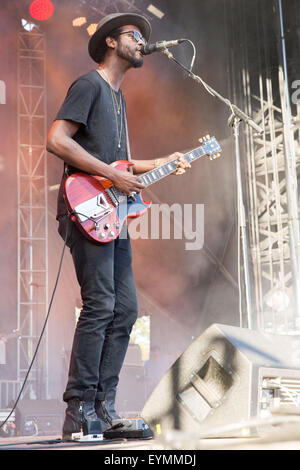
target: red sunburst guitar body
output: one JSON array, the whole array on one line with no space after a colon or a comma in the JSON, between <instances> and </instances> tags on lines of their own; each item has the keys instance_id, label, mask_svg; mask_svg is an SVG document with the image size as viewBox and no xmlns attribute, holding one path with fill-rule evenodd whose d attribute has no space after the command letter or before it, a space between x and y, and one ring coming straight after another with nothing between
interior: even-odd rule
<instances>
[{"instance_id":1,"label":"red sunburst guitar body","mask_svg":"<svg viewBox=\"0 0 300 470\"><path fill-rule=\"evenodd\" d=\"M110 242L118 237L127 218L136 218L146 213L151 206L151 202L145 202L142 197L142 193L136 194L132 197L128 196L120 191L111 181L105 178L84 173L74 173L66 179L64 187L64 196L71 218L88 239L97 243L106 243ZM214 137L204 140L201 146L183 155L189 163L202 156L206 155L212 158L216 158L221 150L220 146ZM171 174L177 169L176 160L174 160L139 176L146 187ZM129 167L134 164L132 162L119 160L110 164L119 170L128 171Z\"/></svg>"},{"instance_id":2,"label":"red sunburst guitar body","mask_svg":"<svg viewBox=\"0 0 300 470\"><path fill-rule=\"evenodd\" d=\"M145 213L151 206L151 202L144 202L142 198L141 194L135 194L134 199L125 195L115 187L111 181L102 177L90 175L83 173L75 173L67 178L64 189L65 197L72 220L76 223L86 236L96 242L105 243L112 241L118 237L126 219L138 217ZM110 164L119 170L126 171L133 164L128 161L123 161L119 160Z\"/></svg>"}]
</instances>

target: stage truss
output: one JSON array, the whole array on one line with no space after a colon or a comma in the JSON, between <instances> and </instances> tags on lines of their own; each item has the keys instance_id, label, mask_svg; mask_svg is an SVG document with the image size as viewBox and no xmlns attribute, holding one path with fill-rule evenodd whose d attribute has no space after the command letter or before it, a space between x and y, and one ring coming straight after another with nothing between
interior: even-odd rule
<instances>
[{"instance_id":1,"label":"stage truss","mask_svg":"<svg viewBox=\"0 0 300 470\"><path fill-rule=\"evenodd\" d=\"M254 2L251 6L251 19L249 15L249 6L244 1L239 3L237 12L237 2L232 1L231 6L231 19L229 14L228 18L231 22L236 21L233 29L235 37L228 35L231 42L231 67L232 93L239 106L248 113L263 130L261 135L255 133L250 127L246 126L244 134L243 162L244 168L244 198L247 209L247 228L252 281L252 310L254 327L274 333L299 334L300 330L299 280L299 217L297 179L297 172L300 168L300 104L291 105L285 73L285 44L280 44L280 14L277 2L272 2L275 9L263 2ZM273 36L274 32L277 39L277 46ZM233 19L233 10L238 21Z\"/></svg>"},{"instance_id":2,"label":"stage truss","mask_svg":"<svg viewBox=\"0 0 300 470\"><path fill-rule=\"evenodd\" d=\"M46 139L46 86L45 63L45 38L43 33L34 31L18 33L18 86L17 90L18 149L18 269L17 277L18 283L18 329L20 336L18 340L17 371L17 380L23 380L30 364L40 335L47 311L48 302L48 234L47 199L47 171L45 143ZM47 398L48 392L48 335L46 330L40 348L27 383L27 393L30 398Z\"/></svg>"}]
</instances>

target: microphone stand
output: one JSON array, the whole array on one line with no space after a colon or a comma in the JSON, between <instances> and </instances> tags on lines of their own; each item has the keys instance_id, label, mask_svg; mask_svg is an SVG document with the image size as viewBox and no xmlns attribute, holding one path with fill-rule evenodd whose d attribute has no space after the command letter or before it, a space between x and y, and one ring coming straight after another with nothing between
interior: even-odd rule
<instances>
[{"instance_id":1,"label":"microphone stand","mask_svg":"<svg viewBox=\"0 0 300 470\"><path fill-rule=\"evenodd\" d=\"M243 324L243 317L240 311L240 326L253 329L253 320L251 296L250 281L248 252L246 228L246 221L242 190L242 183L240 159L239 130L239 127L242 121L249 126L259 134L263 134L263 129L259 126L247 115L235 105L230 102L230 100L222 96L189 69L178 61L166 47L161 52L166 55L169 59L173 61L187 72L190 78L204 86L205 89L213 96L217 98L230 108L231 114L228 120L228 126L232 127L235 146L237 185L238 219L239 234L242 244L242 248L244 271L245 296L247 315L247 326Z\"/></svg>"}]
</instances>

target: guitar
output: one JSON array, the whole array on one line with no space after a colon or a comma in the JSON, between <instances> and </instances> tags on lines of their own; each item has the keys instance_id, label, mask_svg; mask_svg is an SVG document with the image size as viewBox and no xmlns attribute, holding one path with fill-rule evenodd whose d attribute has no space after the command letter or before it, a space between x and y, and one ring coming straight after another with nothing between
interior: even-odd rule
<instances>
[{"instance_id":1,"label":"guitar","mask_svg":"<svg viewBox=\"0 0 300 470\"><path fill-rule=\"evenodd\" d=\"M97 243L106 243L110 242L118 237L126 219L139 217L147 212L151 206L151 201L145 202L142 197L141 192L133 195L135 197L128 196L117 188L111 181L103 177L81 173L74 173L66 179L64 187L64 196L72 221L76 223L79 228L87 238ZM203 156L208 156L211 160L220 156L221 147L215 138L207 136L199 140L202 145L184 154L185 160L190 163L198 159ZM160 166L141 175L140 178L146 187L175 172L178 168L176 167L176 159ZM118 160L110 164L119 170L128 171L129 167L134 164L129 161Z\"/></svg>"}]
</instances>

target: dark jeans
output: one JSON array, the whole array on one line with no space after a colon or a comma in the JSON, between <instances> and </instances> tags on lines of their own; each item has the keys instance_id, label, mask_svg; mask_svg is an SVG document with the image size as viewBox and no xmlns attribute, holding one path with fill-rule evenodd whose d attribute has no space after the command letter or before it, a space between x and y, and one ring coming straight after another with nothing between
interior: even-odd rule
<instances>
[{"instance_id":1,"label":"dark jeans","mask_svg":"<svg viewBox=\"0 0 300 470\"><path fill-rule=\"evenodd\" d=\"M129 238L119 238L109 243L97 245L86 238L69 218L65 217L60 221L58 230L63 239L65 239L67 229L67 243L72 255L79 284L81 288L82 310L76 327L71 355L68 382L63 397L64 401L77 397L81 399L84 391L95 388L98 392L108 393L116 389L119 379L119 375L128 346L130 333L138 315L138 310L136 292L131 263L132 259L131 247Z\"/></svg>"}]
</instances>

